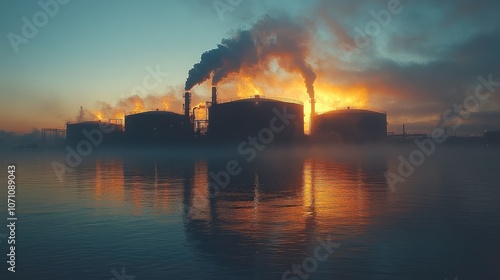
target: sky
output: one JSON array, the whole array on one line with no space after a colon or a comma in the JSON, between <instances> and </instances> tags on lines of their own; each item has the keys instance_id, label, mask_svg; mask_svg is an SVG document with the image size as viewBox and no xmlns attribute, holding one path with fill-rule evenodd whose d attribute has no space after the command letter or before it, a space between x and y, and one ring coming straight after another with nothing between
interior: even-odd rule
<instances>
[{"instance_id":1,"label":"sky","mask_svg":"<svg viewBox=\"0 0 500 280\"><path fill-rule=\"evenodd\" d=\"M0 130L24 133L43 128L63 128L66 122L76 120L82 105L90 118L102 113L106 118L117 117L115 113L129 113L156 108L175 111L181 110L184 87L190 69L199 62L203 53L216 47L226 38L235 38L243 30L271 33L278 40L282 34L293 45L300 45L304 61L314 71L316 78L314 82L319 113L349 106L387 112L390 130L400 134L403 123L409 132L429 133L448 109L471 99L482 78L500 82L500 22L497 15L500 3L492 0L467 1L395 0L278 1L264 0L195 0L173 1L147 0L43 0L39 1L3 0L0 4L0 93ZM293 98L303 101L308 114L309 99L302 75L287 68L281 52L257 68L243 68L230 75L218 84L221 98L243 97L257 94ZM494 88L490 95L470 106L471 114L463 114L463 124L457 133L467 135L500 129L500 95ZM210 80L192 88L195 103L209 100Z\"/></svg>"}]
</instances>

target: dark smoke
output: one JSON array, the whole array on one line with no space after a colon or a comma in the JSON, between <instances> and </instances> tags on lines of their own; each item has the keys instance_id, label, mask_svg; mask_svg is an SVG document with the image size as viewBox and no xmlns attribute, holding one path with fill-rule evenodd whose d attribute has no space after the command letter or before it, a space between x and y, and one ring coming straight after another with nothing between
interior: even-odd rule
<instances>
[{"instance_id":1,"label":"dark smoke","mask_svg":"<svg viewBox=\"0 0 500 280\"><path fill-rule=\"evenodd\" d=\"M193 66L189 73L184 89L189 90L196 85L202 83L212 77L212 84L216 85L229 76L243 70L255 76L268 68L271 61L276 60L281 68L289 72L300 73L303 77L309 96L314 96L314 82L317 76L307 61L312 40L311 34L304 23L297 22L286 16L273 17L267 16L260 20L249 30L239 31L233 38L224 39L216 48L206 52L201 57L201 61Z\"/></svg>"}]
</instances>

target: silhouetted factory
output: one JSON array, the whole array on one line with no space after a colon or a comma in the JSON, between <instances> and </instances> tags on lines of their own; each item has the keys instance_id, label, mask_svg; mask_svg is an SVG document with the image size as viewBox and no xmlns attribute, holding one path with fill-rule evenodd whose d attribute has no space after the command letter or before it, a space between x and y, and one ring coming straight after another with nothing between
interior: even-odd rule
<instances>
[{"instance_id":1,"label":"silhouetted factory","mask_svg":"<svg viewBox=\"0 0 500 280\"><path fill-rule=\"evenodd\" d=\"M348 108L343 110L337 110L314 116L311 129L313 138L320 142L356 143L366 143L383 141L387 135L387 115L383 113L373 112L373 111L353 109Z\"/></svg>"},{"instance_id":2,"label":"silhouetted factory","mask_svg":"<svg viewBox=\"0 0 500 280\"><path fill-rule=\"evenodd\" d=\"M238 99L225 102L218 102L217 97L216 88L212 88L212 103L209 109L209 123L207 136L212 140L223 142L228 142L241 141L246 139L250 136L259 136L259 133L272 133L273 143L279 144L290 143L301 139L304 135L304 121L303 104L297 101L291 100L280 100L264 98L257 95L252 98ZM287 120L287 124L283 124L279 117L284 112L294 116L293 119Z\"/></svg>"},{"instance_id":3,"label":"silhouetted factory","mask_svg":"<svg viewBox=\"0 0 500 280\"><path fill-rule=\"evenodd\" d=\"M122 124L119 122L84 121L86 122L79 122L67 123L66 128L66 143L72 146L76 146L84 140L89 141L95 146L106 145L112 145L120 142L123 140L124 128Z\"/></svg>"},{"instance_id":4,"label":"silhouetted factory","mask_svg":"<svg viewBox=\"0 0 500 280\"><path fill-rule=\"evenodd\" d=\"M218 100L217 89L213 86L211 102L207 102L208 110L208 129L202 133L197 129L195 133L195 110L191 108L191 94L187 91L184 96L183 114L166 111L150 111L125 116L125 127L119 123L107 123L95 121L89 122L67 123L67 144L76 145L81 141L87 139L90 131L100 128L103 124L107 124L114 131L104 133L103 144L126 144L157 145L205 143L239 143L246 140L250 137L258 137L266 139L271 139L273 144L286 144L302 142L305 138L304 133L304 106L302 102L290 99L266 98L257 95L250 98L227 100ZM317 143L366 143L383 141L387 134L387 117L385 113L379 113L365 110L351 109L338 110L316 115L315 110L315 98L311 96L311 131L310 139ZM285 119L284 115L290 118Z\"/></svg>"},{"instance_id":5,"label":"silhouetted factory","mask_svg":"<svg viewBox=\"0 0 500 280\"><path fill-rule=\"evenodd\" d=\"M187 140L192 137L193 133L189 126L190 124L189 120L183 115L171 112L163 111L149 111L125 116L125 123L126 127L125 132L125 136L128 141L132 143L151 144L174 143Z\"/></svg>"}]
</instances>

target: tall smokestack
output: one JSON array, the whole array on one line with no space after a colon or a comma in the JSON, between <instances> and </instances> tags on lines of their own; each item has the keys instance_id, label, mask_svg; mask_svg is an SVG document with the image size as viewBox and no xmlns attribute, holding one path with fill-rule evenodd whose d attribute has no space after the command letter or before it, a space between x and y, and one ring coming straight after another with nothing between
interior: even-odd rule
<instances>
[{"instance_id":1,"label":"tall smokestack","mask_svg":"<svg viewBox=\"0 0 500 280\"><path fill-rule=\"evenodd\" d=\"M212 87L212 105L216 105L217 103L217 89L214 85L214 87Z\"/></svg>"},{"instance_id":2,"label":"tall smokestack","mask_svg":"<svg viewBox=\"0 0 500 280\"><path fill-rule=\"evenodd\" d=\"M79 118L79 122L82 122L84 117L84 113L85 115L84 110L82 105L80 108Z\"/></svg>"},{"instance_id":3,"label":"tall smokestack","mask_svg":"<svg viewBox=\"0 0 500 280\"><path fill-rule=\"evenodd\" d=\"M187 119L188 118L189 120L190 114L190 109L191 97L190 92L185 92L184 97L185 98L184 105L184 113Z\"/></svg>"},{"instance_id":4,"label":"tall smokestack","mask_svg":"<svg viewBox=\"0 0 500 280\"><path fill-rule=\"evenodd\" d=\"M311 97L310 101L311 105L310 125L310 133L312 136L313 132L314 118L316 114L315 109L315 105L316 101L314 95L314 93Z\"/></svg>"}]
</instances>

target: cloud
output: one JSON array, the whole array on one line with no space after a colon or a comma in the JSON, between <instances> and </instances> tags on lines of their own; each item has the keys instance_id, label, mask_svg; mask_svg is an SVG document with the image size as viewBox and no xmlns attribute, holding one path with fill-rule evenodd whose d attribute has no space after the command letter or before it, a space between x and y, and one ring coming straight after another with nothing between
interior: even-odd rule
<instances>
[{"instance_id":1,"label":"cloud","mask_svg":"<svg viewBox=\"0 0 500 280\"><path fill-rule=\"evenodd\" d=\"M393 16L392 20L368 46L357 51L350 60L343 59L342 52L319 49L327 59L319 63L318 77L345 87L356 84L361 84L369 90L369 104L384 108L393 121L411 121L420 122L425 119L428 126L436 124L429 120L437 119L444 111L455 103L461 103L478 83L478 77L492 74L495 81L500 81L500 60L497 53L500 48L500 22L492 20L500 7L498 2L485 0L474 2L468 1L438 2L425 0L412 3L401 2L405 5L401 13ZM353 27L361 27L371 20L370 11L383 9L387 1L376 1L369 4L365 1L352 1L349 5L343 1L335 2L321 1L319 14L331 36L330 47L339 48L338 41L352 44L352 39L356 34ZM481 110L500 110L500 94L496 94L482 105ZM473 122L481 130L480 121L488 121L486 117Z\"/></svg>"}]
</instances>

